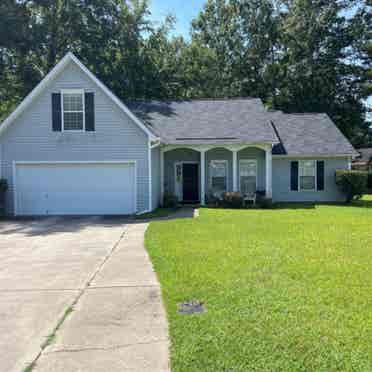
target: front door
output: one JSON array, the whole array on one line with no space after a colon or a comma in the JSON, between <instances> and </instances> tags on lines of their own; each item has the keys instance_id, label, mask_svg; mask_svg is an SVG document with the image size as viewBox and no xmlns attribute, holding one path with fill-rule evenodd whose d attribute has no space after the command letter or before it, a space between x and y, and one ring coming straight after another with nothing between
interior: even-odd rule
<instances>
[{"instance_id":1,"label":"front door","mask_svg":"<svg viewBox=\"0 0 372 372\"><path fill-rule=\"evenodd\" d=\"M198 164L194 163L183 163L183 202L195 202L199 201L199 185Z\"/></svg>"}]
</instances>

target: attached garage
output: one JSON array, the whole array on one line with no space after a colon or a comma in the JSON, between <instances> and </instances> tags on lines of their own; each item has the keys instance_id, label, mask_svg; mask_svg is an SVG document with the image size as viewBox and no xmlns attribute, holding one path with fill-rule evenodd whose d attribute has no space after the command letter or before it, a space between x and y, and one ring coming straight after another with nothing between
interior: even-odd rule
<instances>
[{"instance_id":1,"label":"attached garage","mask_svg":"<svg viewBox=\"0 0 372 372\"><path fill-rule=\"evenodd\" d=\"M14 202L16 215L119 215L132 214L136 212L136 161L127 161L123 162L14 162Z\"/></svg>"}]
</instances>

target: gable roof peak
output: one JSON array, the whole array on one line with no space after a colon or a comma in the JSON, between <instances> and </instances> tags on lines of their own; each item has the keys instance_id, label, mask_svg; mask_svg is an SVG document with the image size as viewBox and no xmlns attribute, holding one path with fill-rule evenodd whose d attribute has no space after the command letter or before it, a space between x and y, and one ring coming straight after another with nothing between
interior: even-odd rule
<instances>
[{"instance_id":1,"label":"gable roof peak","mask_svg":"<svg viewBox=\"0 0 372 372\"><path fill-rule=\"evenodd\" d=\"M135 124L139 127L148 135L151 140L156 140L157 138L145 124L125 106L123 102L92 73L70 50L65 55L22 101L17 107L0 125L0 135L12 124L17 117L29 107L36 97L40 95L54 78L61 72L62 72L67 65L72 62L76 64L106 95L128 116L133 120Z\"/></svg>"}]
</instances>

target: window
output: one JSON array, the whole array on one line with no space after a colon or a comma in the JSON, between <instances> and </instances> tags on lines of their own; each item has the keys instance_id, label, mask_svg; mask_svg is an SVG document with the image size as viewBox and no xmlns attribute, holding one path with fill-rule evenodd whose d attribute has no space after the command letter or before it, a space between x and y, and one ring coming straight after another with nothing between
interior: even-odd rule
<instances>
[{"instance_id":1,"label":"window","mask_svg":"<svg viewBox=\"0 0 372 372\"><path fill-rule=\"evenodd\" d=\"M240 190L241 194L251 194L256 192L257 186L257 161L255 160L242 159L239 163Z\"/></svg>"},{"instance_id":2,"label":"window","mask_svg":"<svg viewBox=\"0 0 372 372\"><path fill-rule=\"evenodd\" d=\"M299 182L300 190L309 191L314 191L316 188L316 164L315 160L304 160L299 162Z\"/></svg>"},{"instance_id":3,"label":"window","mask_svg":"<svg viewBox=\"0 0 372 372\"><path fill-rule=\"evenodd\" d=\"M84 96L84 90L63 90L61 94L62 104L62 122L64 131L84 131L85 127Z\"/></svg>"},{"instance_id":4,"label":"window","mask_svg":"<svg viewBox=\"0 0 372 372\"><path fill-rule=\"evenodd\" d=\"M213 194L215 194L219 195L227 191L227 160L212 160L210 163L209 171L210 175L210 187Z\"/></svg>"}]
</instances>

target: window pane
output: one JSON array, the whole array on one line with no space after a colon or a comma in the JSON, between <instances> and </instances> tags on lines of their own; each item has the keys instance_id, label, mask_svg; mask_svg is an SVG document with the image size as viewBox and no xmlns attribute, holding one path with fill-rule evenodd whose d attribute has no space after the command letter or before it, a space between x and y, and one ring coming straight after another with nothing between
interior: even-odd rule
<instances>
[{"instance_id":1,"label":"window pane","mask_svg":"<svg viewBox=\"0 0 372 372\"><path fill-rule=\"evenodd\" d=\"M216 194L221 194L227 190L227 165L225 162L217 161L211 161L210 164L211 190L212 189L211 191Z\"/></svg>"},{"instance_id":2,"label":"window pane","mask_svg":"<svg viewBox=\"0 0 372 372\"><path fill-rule=\"evenodd\" d=\"M222 162L211 162L211 176L214 177L226 177L226 163Z\"/></svg>"},{"instance_id":3,"label":"window pane","mask_svg":"<svg viewBox=\"0 0 372 372\"><path fill-rule=\"evenodd\" d=\"M256 175L257 170L256 167L256 162L252 161L243 161L245 162L240 162L240 176L248 176L255 177Z\"/></svg>"},{"instance_id":4,"label":"window pane","mask_svg":"<svg viewBox=\"0 0 372 372\"><path fill-rule=\"evenodd\" d=\"M300 176L315 176L315 161L311 160L307 161L304 161L300 162Z\"/></svg>"},{"instance_id":5,"label":"window pane","mask_svg":"<svg viewBox=\"0 0 372 372\"><path fill-rule=\"evenodd\" d=\"M63 95L63 107L64 111L83 111L83 99L82 94L78 93L73 93L75 94L70 93L66 93L64 94Z\"/></svg>"},{"instance_id":6,"label":"window pane","mask_svg":"<svg viewBox=\"0 0 372 372\"><path fill-rule=\"evenodd\" d=\"M314 190L315 188L315 177L313 176L301 176L300 179L300 188L303 190Z\"/></svg>"},{"instance_id":7,"label":"window pane","mask_svg":"<svg viewBox=\"0 0 372 372\"><path fill-rule=\"evenodd\" d=\"M215 192L225 192L226 190L226 177L213 177L212 180L212 191Z\"/></svg>"},{"instance_id":8,"label":"window pane","mask_svg":"<svg viewBox=\"0 0 372 372\"><path fill-rule=\"evenodd\" d=\"M81 112L74 112L70 113L65 111L64 116L64 130L83 130L83 113Z\"/></svg>"},{"instance_id":9,"label":"window pane","mask_svg":"<svg viewBox=\"0 0 372 372\"><path fill-rule=\"evenodd\" d=\"M240 179L240 189L242 194L248 194L255 193L256 191L256 176L241 176Z\"/></svg>"}]
</instances>

